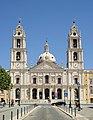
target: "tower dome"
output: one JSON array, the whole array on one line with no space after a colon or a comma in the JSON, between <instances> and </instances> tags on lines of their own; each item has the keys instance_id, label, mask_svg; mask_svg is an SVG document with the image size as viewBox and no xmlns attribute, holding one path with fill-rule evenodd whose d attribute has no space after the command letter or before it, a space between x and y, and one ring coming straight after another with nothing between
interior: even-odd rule
<instances>
[{"instance_id":1,"label":"tower dome","mask_svg":"<svg viewBox=\"0 0 93 120\"><path fill-rule=\"evenodd\" d=\"M44 47L44 53L39 56L37 64L38 64L45 61L49 61L55 63L56 63L56 59L55 58L49 51L49 46L47 40L46 43Z\"/></svg>"}]
</instances>

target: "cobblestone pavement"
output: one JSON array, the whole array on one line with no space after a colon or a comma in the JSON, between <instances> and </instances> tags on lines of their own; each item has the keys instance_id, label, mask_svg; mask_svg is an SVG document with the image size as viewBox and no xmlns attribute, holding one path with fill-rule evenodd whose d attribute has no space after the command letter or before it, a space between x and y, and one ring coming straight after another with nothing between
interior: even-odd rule
<instances>
[{"instance_id":1,"label":"cobblestone pavement","mask_svg":"<svg viewBox=\"0 0 93 120\"><path fill-rule=\"evenodd\" d=\"M89 119L87 120L93 120L93 108L88 108L84 107L81 111L77 111L77 113L81 115L86 117L87 118Z\"/></svg>"}]
</instances>

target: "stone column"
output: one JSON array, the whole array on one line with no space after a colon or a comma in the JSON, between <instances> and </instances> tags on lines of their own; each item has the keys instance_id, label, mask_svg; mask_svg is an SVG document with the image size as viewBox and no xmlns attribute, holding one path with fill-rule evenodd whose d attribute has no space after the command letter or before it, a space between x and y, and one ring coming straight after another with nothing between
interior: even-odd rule
<instances>
[{"instance_id":1,"label":"stone column","mask_svg":"<svg viewBox=\"0 0 93 120\"><path fill-rule=\"evenodd\" d=\"M43 87L43 99L45 99L45 91Z\"/></svg>"},{"instance_id":2,"label":"stone column","mask_svg":"<svg viewBox=\"0 0 93 120\"><path fill-rule=\"evenodd\" d=\"M25 99L27 99L27 92L26 91L27 89L25 87L24 91L25 89Z\"/></svg>"},{"instance_id":3,"label":"stone column","mask_svg":"<svg viewBox=\"0 0 93 120\"><path fill-rule=\"evenodd\" d=\"M55 99L57 99L58 95L57 91L57 87L55 90Z\"/></svg>"},{"instance_id":4,"label":"stone column","mask_svg":"<svg viewBox=\"0 0 93 120\"><path fill-rule=\"evenodd\" d=\"M22 99L22 90L20 85L20 103Z\"/></svg>"},{"instance_id":5,"label":"stone column","mask_svg":"<svg viewBox=\"0 0 93 120\"><path fill-rule=\"evenodd\" d=\"M76 88L72 88L71 91L71 98L74 104L75 98L75 91L74 93L75 89Z\"/></svg>"},{"instance_id":6,"label":"stone column","mask_svg":"<svg viewBox=\"0 0 93 120\"><path fill-rule=\"evenodd\" d=\"M63 101L65 99L64 96L64 87L62 90L62 95Z\"/></svg>"},{"instance_id":7,"label":"stone column","mask_svg":"<svg viewBox=\"0 0 93 120\"><path fill-rule=\"evenodd\" d=\"M30 88L30 98L32 101L32 88Z\"/></svg>"},{"instance_id":8,"label":"stone column","mask_svg":"<svg viewBox=\"0 0 93 120\"><path fill-rule=\"evenodd\" d=\"M61 89L61 94L63 100L63 86Z\"/></svg>"},{"instance_id":9,"label":"stone column","mask_svg":"<svg viewBox=\"0 0 93 120\"><path fill-rule=\"evenodd\" d=\"M14 99L15 99L15 89L11 90L11 98Z\"/></svg>"},{"instance_id":10,"label":"stone column","mask_svg":"<svg viewBox=\"0 0 93 120\"><path fill-rule=\"evenodd\" d=\"M52 99L52 88L50 88L50 93L49 98Z\"/></svg>"},{"instance_id":11,"label":"stone column","mask_svg":"<svg viewBox=\"0 0 93 120\"><path fill-rule=\"evenodd\" d=\"M37 90L37 99L39 99L39 87Z\"/></svg>"}]
</instances>

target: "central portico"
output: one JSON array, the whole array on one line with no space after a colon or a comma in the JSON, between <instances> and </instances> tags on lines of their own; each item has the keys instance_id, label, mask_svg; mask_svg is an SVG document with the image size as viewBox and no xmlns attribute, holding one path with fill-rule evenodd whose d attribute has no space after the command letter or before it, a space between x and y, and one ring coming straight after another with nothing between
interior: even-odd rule
<instances>
[{"instance_id":1,"label":"central portico","mask_svg":"<svg viewBox=\"0 0 93 120\"><path fill-rule=\"evenodd\" d=\"M31 81L31 85L29 86L30 94L30 99L44 99L42 100L49 99L62 99L62 91L63 87L62 82L63 84L62 80L63 72L64 71L62 67L61 67L56 64L56 60L54 56L49 52L49 46L47 40L44 47L44 53L39 56L37 63L37 65L29 69L29 74L30 74L29 78Z\"/></svg>"}]
</instances>

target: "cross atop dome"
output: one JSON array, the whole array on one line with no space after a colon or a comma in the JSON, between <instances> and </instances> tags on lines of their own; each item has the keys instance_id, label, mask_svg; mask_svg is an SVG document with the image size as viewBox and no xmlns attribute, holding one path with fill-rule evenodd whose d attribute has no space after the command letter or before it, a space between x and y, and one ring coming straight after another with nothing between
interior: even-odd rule
<instances>
[{"instance_id":1,"label":"cross atop dome","mask_svg":"<svg viewBox=\"0 0 93 120\"><path fill-rule=\"evenodd\" d=\"M20 17L18 23L20 26L21 22L21 18Z\"/></svg>"}]
</instances>

